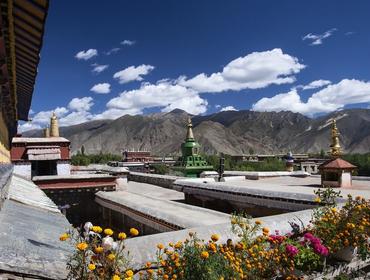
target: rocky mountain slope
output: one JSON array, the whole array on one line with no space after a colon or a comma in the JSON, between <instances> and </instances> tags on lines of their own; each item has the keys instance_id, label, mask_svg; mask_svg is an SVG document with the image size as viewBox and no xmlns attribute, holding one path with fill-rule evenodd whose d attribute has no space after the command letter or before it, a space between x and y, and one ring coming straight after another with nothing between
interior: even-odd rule
<instances>
[{"instance_id":1,"label":"rocky mountain slope","mask_svg":"<svg viewBox=\"0 0 370 280\"><path fill-rule=\"evenodd\" d=\"M132 116L126 115L114 120L94 121L68 127L62 127L60 132L63 137L70 139L72 152L77 152L83 144L87 153L108 152L118 154L125 149L149 150L156 155L168 155L178 153L186 134L186 121L188 116L192 117L195 138L200 142L205 153L216 153L221 152L234 155L243 153L247 154L252 150L256 153L272 153L292 151L296 153L301 152L313 152L318 153L321 149L328 151L330 143L330 125L333 118L337 118L337 124L341 134L340 139L345 152L360 153L370 152L370 109L353 109L336 112L316 119L312 119L297 113L287 111L281 112L227 111L205 116L192 116L181 110L177 109L168 113L159 113L143 116ZM41 136L41 131L29 131L24 135L33 136Z\"/></svg>"}]
</instances>

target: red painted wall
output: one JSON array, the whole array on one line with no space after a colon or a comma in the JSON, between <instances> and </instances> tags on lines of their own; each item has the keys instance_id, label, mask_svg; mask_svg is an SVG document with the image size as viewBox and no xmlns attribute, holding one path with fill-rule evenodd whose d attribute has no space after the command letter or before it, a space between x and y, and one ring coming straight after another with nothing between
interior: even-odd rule
<instances>
[{"instance_id":1,"label":"red painted wall","mask_svg":"<svg viewBox=\"0 0 370 280\"><path fill-rule=\"evenodd\" d=\"M59 146L60 148L61 156L61 160L70 160L70 143L60 142L62 143L34 143L30 144L24 143L18 143L12 144L11 151L11 161L20 161L27 160L27 156L26 151L29 145L30 146L42 146L46 148L47 148L51 146Z\"/></svg>"}]
</instances>

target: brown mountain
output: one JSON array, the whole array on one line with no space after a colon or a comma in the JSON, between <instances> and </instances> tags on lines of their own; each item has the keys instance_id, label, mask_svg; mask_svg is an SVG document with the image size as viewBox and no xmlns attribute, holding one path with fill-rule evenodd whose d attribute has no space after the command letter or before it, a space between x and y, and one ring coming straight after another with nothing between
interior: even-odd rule
<instances>
[{"instance_id":1,"label":"brown mountain","mask_svg":"<svg viewBox=\"0 0 370 280\"><path fill-rule=\"evenodd\" d=\"M340 139L345 152L358 153L370 152L370 109L353 109L340 111L318 118L309 118L300 114L287 111L279 112L227 111L205 116L192 116L184 111L177 109L168 113L159 113L143 116L132 116L126 115L114 120L108 120L94 121L68 127L61 127L61 135L71 140L73 153L77 151L84 145L86 153L108 152L118 154L125 149L149 150L156 155L167 155L179 153L181 144L185 138L186 130L186 121L188 116L192 117L195 137L201 144L204 152L209 153L221 152L234 155L244 153L248 154L252 150L256 153L272 153L292 151L296 153L303 152L319 153L322 148L326 152L329 148L331 119L336 118L338 127L341 133ZM41 131L30 131L24 134L30 136L40 136Z\"/></svg>"}]
</instances>

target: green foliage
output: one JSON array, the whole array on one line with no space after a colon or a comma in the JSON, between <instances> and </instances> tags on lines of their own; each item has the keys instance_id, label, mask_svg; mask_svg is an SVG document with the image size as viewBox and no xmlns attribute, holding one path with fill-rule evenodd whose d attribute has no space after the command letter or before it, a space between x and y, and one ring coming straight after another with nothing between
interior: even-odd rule
<instances>
[{"instance_id":1,"label":"green foliage","mask_svg":"<svg viewBox=\"0 0 370 280\"><path fill-rule=\"evenodd\" d=\"M118 161L122 160L120 155L110 154L111 153L105 154L102 153L98 154L83 154L79 152L78 151L76 155L72 155L71 160L71 164L74 165L80 165L85 166L91 164L105 164L109 162L110 161Z\"/></svg>"},{"instance_id":2,"label":"green foliage","mask_svg":"<svg viewBox=\"0 0 370 280\"><path fill-rule=\"evenodd\" d=\"M310 248L309 247L301 246L298 245L297 248L299 248L299 253L296 255L294 260L296 268L303 271L312 271L322 269L323 265L323 262L321 257L317 254Z\"/></svg>"},{"instance_id":3,"label":"green foliage","mask_svg":"<svg viewBox=\"0 0 370 280\"><path fill-rule=\"evenodd\" d=\"M257 162L239 161L229 155L225 155L225 170L248 171L285 171L285 162L276 158L266 159L265 161ZM217 171L219 168L220 156L216 155L206 155L205 158L207 162L209 162Z\"/></svg>"},{"instance_id":4,"label":"green foliage","mask_svg":"<svg viewBox=\"0 0 370 280\"><path fill-rule=\"evenodd\" d=\"M169 170L170 171L168 166L164 164L159 164L161 165L154 165L152 166L154 170L155 175L156 174L159 174L164 175L169 174Z\"/></svg>"},{"instance_id":5,"label":"green foliage","mask_svg":"<svg viewBox=\"0 0 370 280\"><path fill-rule=\"evenodd\" d=\"M343 157L342 158L358 167L358 169L355 175L364 176L370 176L370 153L365 153L367 154L351 154L343 155Z\"/></svg>"}]
</instances>

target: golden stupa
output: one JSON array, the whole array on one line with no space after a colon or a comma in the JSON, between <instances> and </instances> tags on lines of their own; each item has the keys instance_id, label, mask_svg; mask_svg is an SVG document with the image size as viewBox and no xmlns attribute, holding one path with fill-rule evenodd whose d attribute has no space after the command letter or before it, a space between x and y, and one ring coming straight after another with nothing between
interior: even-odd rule
<instances>
[{"instance_id":1,"label":"golden stupa","mask_svg":"<svg viewBox=\"0 0 370 280\"><path fill-rule=\"evenodd\" d=\"M340 133L339 134L338 129L336 124L336 120L334 119L332 123L331 135L332 141L331 145L330 146L330 153L332 157L340 157L342 153L341 148L339 141L339 137Z\"/></svg>"}]
</instances>

